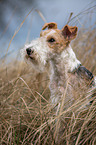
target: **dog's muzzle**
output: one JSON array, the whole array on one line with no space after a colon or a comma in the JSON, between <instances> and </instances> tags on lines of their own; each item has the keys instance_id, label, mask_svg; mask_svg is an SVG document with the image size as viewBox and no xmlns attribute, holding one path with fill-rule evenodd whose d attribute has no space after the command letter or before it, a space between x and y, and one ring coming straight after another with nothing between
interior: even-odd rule
<instances>
[{"instance_id":1,"label":"dog's muzzle","mask_svg":"<svg viewBox=\"0 0 96 145\"><path fill-rule=\"evenodd\" d=\"M35 51L30 49L32 48L27 48L26 51L28 55L30 55Z\"/></svg>"},{"instance_id":2,"label":"dog's muzzle","mask_svg":"<svg viewBox=\"0 0 96 145\"><path fill-rule=\"evenodd\" d=\"M29 58L33 60L35 59L34 56L34 50L30 49L32 48L27 48L26 51L27 55L26 58Z\"/></svg>"}]
</instances>

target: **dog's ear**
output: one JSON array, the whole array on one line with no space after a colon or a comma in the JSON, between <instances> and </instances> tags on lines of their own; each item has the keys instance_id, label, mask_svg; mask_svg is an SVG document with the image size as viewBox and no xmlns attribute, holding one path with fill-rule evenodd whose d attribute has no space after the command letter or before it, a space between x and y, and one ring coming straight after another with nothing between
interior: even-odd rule
<instances>
[{"instance_id":1,"label":"dog's ear","mask_svg":"<svg viewBox=\"0 0 96 145\"><path fill-rule=\"evenodd\" d=\"M50 29L57 29L57 24L53 22L49 23L45 23L42 29L43 30L47 28Z\"/></svg>"},{"instance_id":2,"label":"dog's ear","mask_svg":"<svg viewBox=\"0 0 96 145\"><path fill-rule=\"evenodd\" d=\"M65 25L61 31L63 36L64 36L64 38L70 41L76 38L78 29L79 28L75 26L71 26Z\"/></svg>"}]
</instances>

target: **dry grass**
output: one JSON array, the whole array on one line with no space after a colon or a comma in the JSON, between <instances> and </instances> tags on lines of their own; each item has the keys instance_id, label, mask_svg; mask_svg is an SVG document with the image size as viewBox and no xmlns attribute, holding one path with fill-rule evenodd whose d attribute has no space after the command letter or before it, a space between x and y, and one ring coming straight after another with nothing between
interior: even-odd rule
<instances>
[{"instance_id":1,"label":"dry grass","mask_svg":"<svg viewBox=\"0 0 96 145\"><path fill-rule=\"evenodd\" d=\"M49 78L47 73L39 74L30 68L26 64L19 61L16 61L11 63L6 66L2 66L0 69L0 144L5 145L18 145L39 144L52 145L56 144L61 145L90 145L95 145L96 143L96 102L95 98L91 106L84 107L86 103L86 99L81 100L77 100L77 102L68 108L63 110L61 107L59 114L56 117L54 110L54 106L51 105L49 100L50 96L50 92L48 88ZM87 68L96 75L96 33L95 29L87 28L89 29L82 28L79 33L78 37L72 44L75 52L78 58L86 68Z\"/></svg>"}]
</instances>

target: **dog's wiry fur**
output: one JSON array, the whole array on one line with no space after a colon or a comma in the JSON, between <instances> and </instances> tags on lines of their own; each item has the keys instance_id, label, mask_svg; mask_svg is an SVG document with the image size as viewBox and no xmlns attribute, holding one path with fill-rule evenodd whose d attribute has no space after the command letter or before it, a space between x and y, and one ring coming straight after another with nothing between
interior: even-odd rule
<instances>
[{"instance_id":1,"label":"dog's wiry fur","mask_svg":"<svg viewBox=\"0 0 96 145\"><path fill-rule=\"evenodd\" d=\"M48 63L46 57L45 53L46 55L47 53L47 46L43 45L44 44L44 40L39 38L38 39L31 41L31 43L30 44L26 44L24 48L22 49L21 50L21 55L30 66L31 63L32 67L33 67L39 72L44 72L47 68L48 70ZM27 48L30 48L35 51L34 52L32 55L32 59L30 59L31 55L30 54L30 58L27 54L26 51Z\"/></svg>"},{"instance_id":2,"label":"dog's wiry fur","mask_svg":"<svg viewBox=\"0 0 96 145\"><path fill-rule=\"evenodd\" d=\"M64 106L69 106L80 97L84 97L84 95L89 89L93 87L96 88L96 78L93 77L92 73L82 66L80 62L77 58L70 45L71 40L75 39L77 35L77 30L79 29L75 26L73 27L68 25L64 26L62 30L57 29L57 24L52 22L53 23L47 23L43 26L42 30L38 39L34 40L29 44L25 45L24 49L21 50L21 53L27 62L29 62L36 69L41 72L43 72L47 69L48 72L49 68L49 63L50 65L50 71L51 69L50 76L50 86L49 86L51 94L50 99L51 97L51 102L54 104L59 102L61 98L65 95L66 97L64 103L68 105ZM30 49L30 54L27 50L29 51ZM44 29L49 28L46 30Z\"/></svg>"}]
</instances>

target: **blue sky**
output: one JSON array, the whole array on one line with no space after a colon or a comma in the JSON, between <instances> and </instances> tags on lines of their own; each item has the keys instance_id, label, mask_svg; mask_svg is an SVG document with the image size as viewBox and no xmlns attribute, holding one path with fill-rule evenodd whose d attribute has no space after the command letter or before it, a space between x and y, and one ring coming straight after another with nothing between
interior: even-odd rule
<instances>
[{"instance_id":1,"label":"blue sky","mask_svg":"<svg viewBox=\"0 0 96 145\"><path fill-rule=\"evenodd\" d=\"M55 22L58 24L58 28L60 29L67 23L69 16L71 12L73 13L72 17L76 16L79 13L95 5L96 5L96 1L94 0L35 0L35 3L31 5L31 4L28 6L24 5L18 0L16 2L16 9L11 9L5 5L1 5L3 6L5 10L4 13L4 17L7 29L1 29L1 35L3 31L4 33L0 40L0 58L5 55L7 49L10 41L16 30L18 30L19 27L21 23L24 19L25 17L32 8L34 8L34 9L30 15L28 16L23 25L17 34L12 41L8 52L10 53L11 52L10 56L12 57L16 57L19 52L20 48L22 48L26 42L30 41L35 38L39 36L41 29L44 23L44 22L39 15L35 10L36 9L40 11L43 15L45 18L47 22ZM91 12L89 15L85 13L82 14L69 23L71 25L76 25L80 28L79 29L85 24L86 27L89 24L87 23L83 23L87 20L91 18L91 20L90 24L96 22L96 6L94 10L91 15ZM21 4L21 8L23 12L23 14L22 15L18 14L17 16L17 14L19 7L20 3Z\"/></svg>"}]
</instances>

